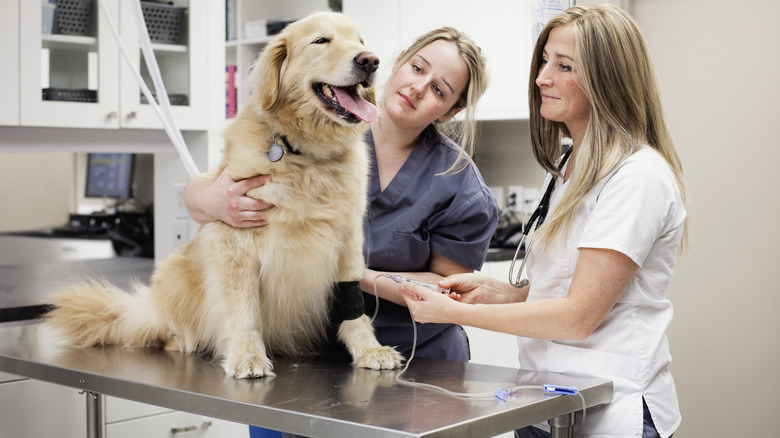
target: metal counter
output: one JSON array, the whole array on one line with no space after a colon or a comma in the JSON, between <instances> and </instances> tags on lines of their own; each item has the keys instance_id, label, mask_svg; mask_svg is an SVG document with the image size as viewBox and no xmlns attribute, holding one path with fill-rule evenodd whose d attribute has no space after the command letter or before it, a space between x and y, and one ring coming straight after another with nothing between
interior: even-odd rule
<instances>
[{"instance_id":1,"label":"metal counter","mask_svg":"<svg viewBox=\"0 0 780 438\"><path fill-rule=\"evenodd\" d=\"M118 257L108 259L47 262L7 265L0 265L0 323L14 321L34 319L40 316L48 307L48 296L53 292L75 281L89 279L103 279L127 291L131 283L138 281L148 282L154 267L154 260L147 258Z\"/></svg>"},{"instance_id":2,"label":"metal counter","mask_svg":"<svg viewBox=\"0 0 780 438\"><path fill-rule=\"evenodd\" d=\"M564 437L570 432L575 412L583 408L579 397L544 394L540 386L546 383L578 387L588 407L611 402L613 384L606 380L529 372L515 369L450 361L415 358L403 378L437 385L456 392L482 393L517 385L538 385L539 389L523 390L505 401L497 399L475 400L449 396L435 391L398 384L395 380L397 370L378 371L354 368L348 364L312 359L300 361L281 359L275 361L276 377L247 380L229 378L218 363L208 358L167 351L93 347L81 349L58 345L40 323L0 326L0 371L84 390L100 396L108 395L226 420L315 437L488 437L550 419L560 426ZM101 437L99 421L92 431Z\"/></svg>"}]
</instances>

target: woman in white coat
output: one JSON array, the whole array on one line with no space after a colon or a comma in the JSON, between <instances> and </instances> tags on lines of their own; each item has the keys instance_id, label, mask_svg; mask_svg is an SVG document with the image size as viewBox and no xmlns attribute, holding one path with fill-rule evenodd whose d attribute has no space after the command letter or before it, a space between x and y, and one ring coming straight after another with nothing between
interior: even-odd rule
<instances>
[{"instance_id":1,"label":"woman in white coat","mask_svg":"<svg viewBox=\"0 0 780 438\"><path fill-rule=\"evenodd\" d=\"M439 285L457 292L449 298L407 283L401 289L410 310L418 322L449 322L519 335L521 367L525 369L604 377L614 381L614 399L610 405L588 409L585 422L576 428L577 434L606 437L669 437L681 421L673 379L667 368L671 360L665 332L672 318L672 306L667 296L674 268L687 236L686 198L681 165L664 122L657 85L643 37L633 20L617 7L588 5L570 8L552 20L541 33L533 55L529 91L532 146L538 162L549 172L545 187L552 185L548 218L533 234L526 255L529 284L519 287L478 274L458 274L439 281ZM572 138L571 156L561 169L561 137ZM520 437L545 436L542 424L517 431Z\"/></svg>"}]
</instances>

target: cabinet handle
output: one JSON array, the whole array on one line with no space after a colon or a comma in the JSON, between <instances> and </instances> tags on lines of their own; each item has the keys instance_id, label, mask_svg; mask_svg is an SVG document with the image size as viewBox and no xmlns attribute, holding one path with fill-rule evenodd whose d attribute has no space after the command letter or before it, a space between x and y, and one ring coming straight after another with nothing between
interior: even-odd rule
<instances>
[{"instance_id":1,"label":"cabinet handle","mask_svg":"<svg viewBox=\"0 0 780 438\"><path fill-rule=\"evenodd\" d=\"M106 119L112 119L117 117L117 113L116 111L112 111L108 113L106 117L108 118Z\"/></svg>"},{"instance_id":2,"label":"cabinet handle","mask_svg":"<svg viewBox=\"0 0 780 438\"><path fill-rule=\"evenodd\" d=\"M128 119L132 119L136 117L137 115L136 111L131 111L133 112L128 113L126 117Z\"/></svg>"},{"instance_id":3,"label":"cabinet handle","mask_svg":"<svg viewBox=\"0 0 780 438\"><path fill-rule=\"evenodd\" d=\"M205 421L200 425L195 425L180 427L171 427L171 434L191 432L199 430L204 430L212 425L212 421Z\"/></svg>"}]
</instances>

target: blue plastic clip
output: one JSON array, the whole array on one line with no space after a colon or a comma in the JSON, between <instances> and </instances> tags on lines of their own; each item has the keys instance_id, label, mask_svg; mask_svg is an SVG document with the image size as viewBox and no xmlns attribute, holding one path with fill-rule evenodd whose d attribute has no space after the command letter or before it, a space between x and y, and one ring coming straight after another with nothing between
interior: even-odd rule
<instances>
[{"instance_id":1,"label":"blue plastic clip","mask_svg":"<svg viewBox=\"0 0 780 438\"><path fill-rule=\"evenodd\" d=\"M548 384L544 384L543 387L544 391L550 393L566 395L577 395L578 391L577 387L571 387L556 385Z\"/></svg>"},{"instance_id":2,"label":"blue plastic clip","mask_svg":"<svg viewBox=\"0 0 780 438\"><path fill-rule=\"evenodd\" d=\"M495 397L503 401L506 401L506 391L501 389L502 388L497 387L495 393Z\"/></svg>"}]
</instances>

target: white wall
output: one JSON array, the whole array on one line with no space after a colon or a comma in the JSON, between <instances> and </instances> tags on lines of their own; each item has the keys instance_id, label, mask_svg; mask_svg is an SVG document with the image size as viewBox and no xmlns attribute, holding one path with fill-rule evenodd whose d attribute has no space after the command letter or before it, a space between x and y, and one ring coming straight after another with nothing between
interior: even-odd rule
<instances>
[{"instance_id":1,"label":"white wall","mask_svg":"<svg viewBox=\"0 0 780 438\"><path fill-rule=\"evenodd\" d=\"M159 262L165 258L182 244L190 240L197 233L198 225L195 221L181 213L180 203L175 186L184 185L189 179L187 172L175 150L168 153L159 153L155 155L154 166L155 184L154 188L155 246L155 260ZM209 171L208 160L208 132L183 132L184 138L194 161L200 172ZM184 234L182 241L175 238L178 234Z\"/></svg>"}]
</instances>

